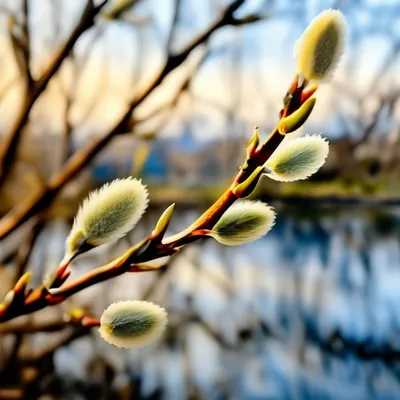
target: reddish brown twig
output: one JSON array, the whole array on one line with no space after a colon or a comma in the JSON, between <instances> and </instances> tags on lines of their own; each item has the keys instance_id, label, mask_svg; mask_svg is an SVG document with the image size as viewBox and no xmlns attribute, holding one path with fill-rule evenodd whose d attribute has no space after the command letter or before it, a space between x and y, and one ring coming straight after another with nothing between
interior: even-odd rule
<instances>
[{"instance_id":1,"label":"reddish brown twig","mask_svg":"<svg viewBox=\"0 0 400 400\"><path fill-rule=\"evenodd\" d=\"M80 172L112 139L116 135L124 132L131 131L134 121L132 114L136 107L142 103L164 80L169 74L169 73L177 68L186 60L193 50L201 44L207 41L212 34L218 29L224 26L231 25L237 25L240 20L233 18L233 13L243 4L245 0L236 0L224 10L219 19L214 22L211 26L190 42L184 49L177 53L170 53L164 66L157 75L142 92L136 95L128 106L126 111L122 117L106 135L97 139L86 147L72 156L61 171L51 179L46 188L36 194L30 198L18 205L0 221L0 239L4 238L34 215L48 207L62 188ZM0 164L0 184L1 182L1 162Z\"/></svg>"},{"instance_id":2,"label":"reddish brown twig","mask_svg":"<svg viewBox=\"0 0 400 400\"><path fill-rule=\"evenodd\" d=\"M237 175L230 186L214 204L188 228L177 234L164 240L158 234L152 234L131 248L118 258L106 265L96 268L80 278L68 284L63 284L67 279L69 274L64 265L60 270L55 282L50 289L40 286L31 293L27 293L23 299L19 296L18 303L4 304L0 309L0 322L6 321L21 315L27 314L64 301L72 295L95 284L129 272L142 272L156 269L147 266L145 263L161 257L173 255L183 246L202 237L202 233L212 228L225 211L238 199L238 187L262 167L284 138L276 127L264 143L252 149ZM305 84L299 86L297 76L290 87L286 98L289 99L280 113L282 119L295 111L302 105L302 95ZM255 179L256 184L258 180L259 175ZM21 289L18 294L21 296Z\"/></svg>"}]
</instances>

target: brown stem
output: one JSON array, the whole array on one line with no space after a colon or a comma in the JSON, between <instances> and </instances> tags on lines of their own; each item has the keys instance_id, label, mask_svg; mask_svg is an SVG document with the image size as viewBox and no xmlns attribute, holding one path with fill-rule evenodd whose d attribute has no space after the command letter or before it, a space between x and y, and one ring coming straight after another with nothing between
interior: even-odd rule
<instances>
[{"instance_id":1,"label":"brown stem","mask_svg":"<svg viewBox=\"0 0 400 400\"><path fill-rule=\"evenodd\" d=\"M24 62L25 68L25 73L27 84L28 89L32 88L34 82L32 77L30 68L31 54L31 44L29 26L29 15L30 11L29 6L29 0L23 0L22 5L23 21L21 26L24 38L24 46L22 46L22 52L24 57L25 63Z\"/></svg>"},{"instance_id":2,"label":"brown stem","mask_svg":"<svg viewBox=\"0 0 400 400\"><path fill-rule=\"evenodd\" d=\"M88 287L93 285L121 275L129 270L135 272L147 271L147 268L138 265L134 268L130 268L135 262L142 263L166 255L175 253L175 250L161 246L156 247L152 246L147 249L149 240L145 239L127 251L120 257L105 265L92 270L75 281L57 290L55 294L50 294L48 290L42 286L40 286L27 296L21 307L13 307L0 311L0 321L3 322L11 319L17 316L31 313L52 305L60 303L72 295Z\"/></svg>"},{"instance_id":3,"label":"brown stem","mask_svg":"<svg viewBox=\"0 0 400 400\"><path fill-rule=\"evenodd\" d=\"M15 323L14 322L0 325L0 335L13 334L21 333L26 334L30 334L40 332L54 332L62 330L70 325L68 321L60 320L56 320L58 321L36 323L34 324L26 321Z\"/></svg>"},{"instance_id":4,"label":"brown stem","mask_svg":"<svg viewBox=\"0 0 400 400\"><path fill-rule=\"evenodd\" d=\"M138 94L129 105L126 111L122 117L106 135L97 139L85 148L73 155L62 170L55 176L51 180L46 188L33 197L28 199L14 209L0 221L0 240L4 238L38 212L49 206L61 189L83 169L112 139L116 135L123 132L130 131L133 124L132 113L136 107L140 104L152 93L154 89L160 85L169 73L181 65L195 48L206 41L216 30L224 26L236 23L233 14L244 2L244 0L237 0L225 9L220 18L210 25L211 26L194 39L180 52L176 54L170 54L163 68L143 92ZM0 186L1 184L1 152L0 154Z\"/></svg>"},{"instance_id":5,"label":"brown stem","mask_svg":"<svg viewBox=\"0 0 400 400\"><path fill-rule=\"evenodd\" d=\"M274 129L262 147L256 152L254 156L247 160L247 165L245 169L241 169L235 178L232 184L210 208L206 211L191 225L188 228L174 236L168 238L163 242L166 244L177 242L183 244L182 240L188 236L192 232L196 230L207 229L211 229L221 217L224 213L238 198L232 191L232 189L236 183L241 183L252 174L257 167L264 165L270 156L283 140L284 136L279 133L277 129Z\"/></svg>"},{"instance_id":6,"label":"brown stem","mask_svg":"<svg viewBox=\"0 0 400 400\"><path fill-rule=\"evenodd\" d=\"M62 338L56 342L50 344L42 350L37 354L28 354L23 357L23 361L25 365L36 365L45 358L51 357L54 353L56 351L60 348L68 345L75 340L89 333L91 328L92 327L78 327L73 329L69 332Z\"/></svg>"},{"instance_id":7,"label":"brown stem","mask_svg":"<svg viewBox=\"0 0 400 400\"><path fill-rule=\"evenodd\" d=\"M16 261L16 269L14 279L14 286L24 273L27 265L34 246L37 238L44 225L43 221L39 216L39 220L35 224L28 236L17 252Z\"/></svg>"},{"instance_id":8,"label":"brown stem","mask_svg":"<svg viewBox=\"0 0 400 400\"><path fill-rule=\"evenodd\" d=\"M0 150L0 187L3 185L9 172L13 161L16 155L16 151L21 135L22 129L27 122L30 111L37 99L46 88L50 80L58 70L62 63L69 53L82 33L93 26L95 17L108 0L104 0L99 6L94 6L93 0L88 0L81 16L78 22L68 38L40 78L33 84L33 88L27 95L25 99L14 123L7 134Z\"/></svg>"},{"instance_id":9,"label":"brown stem","mask_svg":"<svg viewBox=\"0 0 400 400\"><path fill-rule=\"evenodd\" d=\"M3 322L24 314L31 313L49 306L61 303L74 294L93 285L121 275L127 272L137 272L148 271L148 268L138 265L177 252L176 247L181 246L191 241L190 234L195 230L211 228L220 217L237 199L231 189L237 183L242 181L253 172L256 167L265 163L274 149L282 142L283 136L275 129L261 148L247 162L247 168L240 171L232 184L218 200L196 221L188 228L179 234L166 239L163 243L153 245L149 238L143 240L120 257L106 265L96 268L75 281L49 293L42 285L26 298L21 307L5 310L0 316L0 321ZM189 239L185 243L185 238Z\"/></svg>"},{"instance_id":10,"label":"brown stem","mask_svg":"<svg viewBox=\"0 0 400 400\"><path fill-rule=\"evenodd\" d=\"M171 52L172 46L175 34L178 21L179 17L179 13L181 5L181 0L175 0L175 2L172 20L171 27L167 40L166 49L168 56Z\"/></svg>"},{"instance_id":11,"label":"brown stem","mask_svg":"<svg viewBox=\"0 0 400 400\"><path fill-rule=\"evenodd\" d=\"M122 1L117 4L110 10L103 14L105 18L112 19L118 19L122 17L124 13L128 11L134 7L140 0L129 0L127 1Z\"/></svg>"},{"instance_id":12,"label":"brown stem","mask_svg":"<svg viewBox=\"0 0 400 400\"><path fill-rule=\"evenodd\" d=\"M238 199L233 190L237 185L245 181L256 169L264 164L282 141L284 137L276 127L265 142L248 157L230 186L216 202L199 218L189 227L176 235L166 239L162 242L153 241L151 236L143 240L127 251L122 256L103 266L95 269L73 282L62 286L58 289L52 289L46 290L42 285L24 298L19 307L4 307L0 313L0 321L3 322L21 315L27 314L64 301L70 296L82 290L95 284L123 274L127 272L139 272L152 270L143 264L149 261L168 255L174 255L180 247L199 237L193 234L194 230L201 233L212 228L225 211ZM291 85L289 99L281 115L286 116L301 106L301 99L302 89L297 88L297 85Z\"/></svg>"}]
</instances>

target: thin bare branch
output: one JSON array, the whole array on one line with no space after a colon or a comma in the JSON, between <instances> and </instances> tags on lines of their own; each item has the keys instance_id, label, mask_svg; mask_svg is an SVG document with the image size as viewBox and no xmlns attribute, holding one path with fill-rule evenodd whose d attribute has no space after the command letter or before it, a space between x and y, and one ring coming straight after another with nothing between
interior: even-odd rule
<instances>
[{"instance_id":1,"label":"thin bare branch","mask_svg":"<svg viewBox=\"0 0 400 400\"><path fill-rule=\"evenodd\" d=\"M84 336L90 332L91 327L78 327L80 328L75 328L65 334L61 339L57 341L52 343L36 354L28 354L23 357L23 361L25 365L35 365L43 359L51 357L54 353L56 351L60 348L68 345L77 339Z\"/></svg>"},{"instance_id":2,"label":"thin bare branch","mask_svg":"<svg viewBox=\"0 0 400 400\"><path fill-rule=\"evenodd\" d=\"M113 20L114 19L120 19L123 15L123 14L132 9L135 5L141 1L142 0L124 0L126 1L121 1L111 9L102 13L102 17Z\"/></svg>"},{"instance_id":3,"label":"thin bare branch","mask_svg":"<svg viewBox=\"0 0 400 400\"><path fill-rule=\"evenodd\" d=\"M234 26L239 26L246 25L257 22L262 21L270 17L269 15L253 14L251 14L247 16L239 19L235 19L233 23L231 24Z\"/></svg>"},{"instance_id":4,"label":"thin bare branch","mask_svg":"<svg viewBox=\"0 0 400 400\"><path fill-rule=\"evenodd\" d=\"M227 7L220 17L203 32L192 40L183 50L178 53L170 55L161 71L157 75L142 92L137 95L128 106L126 111L122 117L106 135L97 139L86 147L72 156L63 169L55 176L50 181L46 189L40 192L19 205L3 218L0 222L0 239L4 238L38 212L49 206L61 189L72 179L112 140L115 135L132 130L132 113L163 81L169 73L179 67L188 57L195 48L207 41L215 31L224 26L234 24L236 21L232 14L243 4L245 0L235 0L231 5Z\"/></svg>"},{"instance_id":5,"label":"thin bare branch","mask_svg":"<svg viewBox=\"0 0 400 400\"><path fill-rule=\"evenodd\" d=\"M15 265L16 269L14 279L14 286L20 278L24 273L36 241L38 237L40 232L44 226L43 220L39 217L31 231L28 236L21 245L18 250L16 258Z\"/></svg>"},{"instance_id":6,"label":"thin bare branch","mask_svg":"<svg viewBox=\"0 0 400 400\"><path fill-rule=\"evenodd\" d=\"M50 80L58 70L62 63L69 53L82 33L94 25L94 19L101 9L108 0L103 1L100 5L94 7L93 0L88 0L83 12L75 27L66 41L55 56L53 60L39 79L35 82L32 90L24 101L16 119L10 130L7 134L0 150L0 187L3 185L9 172L13 161L16 155L16 151L21 135L22 129L27 122L30 111L37 99L46 88Z\"/></svg>"},{"instance_id":7,"label":"thin bare branch","mask_svg":"<svg viewBox=\"0 0 400 400\"><path fill-rule=\"evenodd\" d=\"M18 354L24 337L23 333L19 332L14 335L14 341L12 346L10 352L7 357L2 370L6 371L11 368L11 365L15 363L16 359L18 358Z\"/></svg>"},{"instance_id":8,"label":"thin bare branch","mask_svg":"<svg viewBox=\"0 0 400 400\"><path fill-rule=\"evenodd\" d=\"M166 44L166 50L168 57L172 52L172 47L178 22L179 16L179 12L181 4L181 0L175 0L174 11L173 9L173 14L170 31Z\"/></svg>"},{"instance_id":9,"label":"thin bare branch","mask_svg":"<svg viewBox=\"0 0 400 400\"><path fill-rule=\"evenodd\" d=\"M30 68L31 54L31 44L29 26L29 0L23 0L22 5L22 9L23 19L21 27L22 32L23 36L24 46L21 47L22 53L24 57L24 61L25 69L24 73L27 81L27 87L30 88L32 87L33 81Z\"/></svg>"},{"instance_id":10,"label":"thin bare branch","mask_svg":"<svg viewBox=\"0 0 400 400\"><path fill-rule=\"evenodd\" d=\"M16 24L15 18L9 17L8 24L8 37L10 42L11 48L12 53L18 70L18 74L25 80L27 88L29 87L30 81L30 71L28 74L29 68L27 65L25 57L26 51L26 46L20 38L18 38L14 32Z\"/></svg>"},{"instance_id":11,"label":"thin bare branch","mask_svg":"<svg viewBox=\"0 0 400 400\"><path fill-rule=\"evenodd\" d=\"M29 334L41 332L55 332L61 330L71 325L66 321L62 319L50 322L34 323L30 323L25 321L16 323L14 322L0 325L0 335L3 335L19 333L27 333Z\"/></svg>"},{"instance_id":12,"label":"thin bare branch","mask_svg":"<svg viewBox=\"0 0 400 400\"><path fill-rule=\"evenodd\" d=\"M121 275L125 273L142 272L158 269L154 267L148 267L148 263L159 258L176 254L182 247L204 236L204 232L212 228L229 207L237 200L240 195L237 190L245 181L261 168L283 140L284 136L278 130L279 120L277 125L263 144L254 149L248 156L231 184L217 201L192 224L187 228L177 234L164 239L163 237L153 233L129 249L122 255L109 263L91 271L70 283L63 285L68 278L69 274L66 270L68 264L62 265L58 270L57 275L51 288L47 288L41 285L31 292L26 293L20 289L13 289L16 294L11 302L2 304L0 311L0 321L7 321L21 315L25 315L62 302L74 294L96 284ZM299 109L305 84L299 84L297 75L285 97L290 99L280 114L280 119Z\"/></svg>"},{"instance_id":13,"label":"thin bare branch","mask_svg":"<svg viewBox=\"0 0 400 400\"><path fill-rule=\"evenodd\" d=\"M392 112L398 98L400 94L400 90L398 89L392 93L388 96L385 96L380 99L380 103L370 122L364 129L361 137L353 142L353 148L354 148L363 143L369 140L372 135L376 130L379 124L381 115L385 105L388 107L389 112Z\"/></svg>"},{"instance_id":14,"label":"thin bare branch","mask_svg":"<svg viewBox=\"0 0 400 400\"><path fill-rule=\"evenodd\" d=\"M134 119L133 126L144 122L149 120L166 111L174 107L183 93L188 90L194 78L207 58L210 52L208 49L202 55L200 59L196 64L195 67L190 70L184 80L180 83L178 88L171 98L168 101L152 110L146 115L139 119Z\"/></svg>"}]
</instances>

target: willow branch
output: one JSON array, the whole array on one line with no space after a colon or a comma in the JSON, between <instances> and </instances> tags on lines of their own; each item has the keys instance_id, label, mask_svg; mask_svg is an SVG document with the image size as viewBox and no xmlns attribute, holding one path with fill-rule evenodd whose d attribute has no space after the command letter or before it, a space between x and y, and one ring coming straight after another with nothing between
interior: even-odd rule
<instances>
[{"instance_id":1,"label":"willow branch","mask_svg":"<svg viewBox=\"0 0 400 400\"><path fill-rule=\"evenodd\" d=\"M61 189L79 173L84 167L88 165L99 152L108 145L114 136L131 130L133 123L132 112L160 85L170 72L179 67L188 57L193 50L201 44L207 41L212 34L218 29L224 26L235 24L235 19L232 14L243 4L245 0L237 0L227 7L218 20L211 24L209 28L191 41L183 50L178 53L171 53L162 69L149 85L131 101L124 114L120 119L108 133L92 142L86 147L74 154L59 173L52 178L46 188L20 204L8 214L0 221L0 239L4 238L34 215L49 206Z\"/></svg>"},{"instance_id":2,"label":"willow branch","mask_svg":"<svg viewBox=\"0 0 400 400\"><path fill-rule=\"evenodd\" d=\"M159 258L176 254L182 247L202 237L201 232L205 229L211 229L222 215L238 198L236 188L244 181L259 167L263 166L285 137L275 128L265 142L250 153L230 186L214 204L188 228L177 234L163 240L156 234L152 234L128 250L120 257L103 266L94 269L71 283L63 284L69 276L64 274L65 268L59 277L63 279L55 287L47 288L41 285L32 292L27 293L18 304L5 305L0 311L0 323L21 315L28 314L62 302L72 295L96 284L121 275L128 272L141 272L158 269L149 267L147 263ZM301 97L304 86L298 85L297 76L289 91L291 99L281 112L281 118L298 109L301 105Z\"/></svg>"}]
</instances>

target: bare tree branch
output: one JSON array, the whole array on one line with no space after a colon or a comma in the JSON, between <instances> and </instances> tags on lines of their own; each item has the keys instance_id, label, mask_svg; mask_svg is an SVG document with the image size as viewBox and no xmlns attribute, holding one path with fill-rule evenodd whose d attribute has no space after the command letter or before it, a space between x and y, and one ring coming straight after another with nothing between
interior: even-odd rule
<instances>
[{"instance_id":1,"label":"bare tree branch","mask_svg":"<svg viewBox=\"0 0 400 400\"><path fill-rule=\"evenodd\" d=\"M44 359L51 357L54 353L56 351L60 348L68 345L77 339L89 333L92 327L80 327L78 328L74 328L69 332L68 332L59 340L55 342L50 344L45 348L36 354L28 354L22 358L25 365L34 365Z\"/></svg>"},{"instance_id":2,"label":"bare tree branch","mask_svg":"<svg viewBox=\"0 0 400 400\"><path fill-rule=\"evenodd\" d=\"M9 354L7 356L5 361L1 372L5 374L6 374L8 370L13 369L13 367L18 361L18 356L20 348L24 338L24 334L20 332L14 335L14 341Z\"/></svg>"},{"instance_id":3,"label":"bare tree branch","mask_svg":"<svg viewBox=\"0 0 400 400\"><path fill-rule=\"evenodd\" d=\"M152 110L146 115L139 119L134 119L133 125L139 124L149 120L166 111L174 107L183 93L188 90L194 78L207 58L210 52L208 49L202 55L200 59L196 64L194 68L190 70L190 71L182 82L180 83L178 88L171 98L168 101Z\"/></svg>"},{"instance_id":4,"label":"bare tree branch","mask_svg":"<svg viewBox=\"0 0 400 400\"><path fill-rule=\"evenodd\" d=\"M27 333L29 334L41 332L54 332L59 331L65 328L70 325L68 321L61 319L56 321L37 323L30 323L25 320L17 323L13 322L5 324L0 325L0 335L12 334L21 333Z\"/></svg>"},{"instance_id":5,"label":"bare tree branch","mask_svg":"<svg viewBox=\"0 0 400 400\"><path fill-rule=\"evenodd\" d=\"M94 6L93 0L88 0L83 12L75 27L66 41L42 75L33 85L33 89L24 100L23 104L16 120L7 134L0 150L0 188L4 183L16 154L16 150L21 136L22 129L27 122L30 111L40 94L46 89L47 85L71 50L76 42L83 32L93 26L95 17L108 0L104 0L99 6Z\"/></svg>"},{"instance_id":6,"label":"bare tree branch","mask_svg":"<svg viewBox=\"0 0 400 400\"><path fill-rule=\"evenodd\" d=\"M129 131L132 129L133 122L132 113L138 105L140 105L163 81L168 74L182 64L196 47L205 42L215 31L224 26L235 24L236 20L232 14L243 4L245 0L235 0L231 5L227 7L220 17L203 32L192 40L183 50L175 54L170 54L163 68L143 92L138 94L131 102L128 106L126 111L122 117L106 135L97 139L79 152L75 153L60 172L51 179L46 189L40 192L18 205L0 221L0 239L4 238L34 215L49 206L61 189L83 169L112 139L115 135Z\"/></svg>"},{"instance_id":7,"label":"bare tree branch","mask_svg":"<svg viewBox=\"0 0 400 400\"><path fill-rule=\"evenodd\" d=\"M142 0L126 0L120 2L116 5L110 10L103 12L102 13L103 17L107 18L108 19L120 19L123 15L124 13L133 8L136 4L140 2Z\"/></svg>"},{"instance_id":8,"label":"bare tree branch","mask_svg":"<svg viewBox=\"0 0 400 400\"><path fill-rule=\"evenodd\" d=\"M8 35L10 42L12 53L18 70L18 74L22 76L22 77L26 82L28 88L29 83L29 79L27 71L30 69L27 66L25 57L24 56L24 48L26 47L16 35L14 31L16 25L16 21L13 17L9 17L8 22ZM30 77L30 71L29 74Z\"/></svg>"},{"instance_id":9,"label":"bare tree branch","mask_svg":"<svg viewBox=\"0 0 400 400\"><path fill-rule=\"evenodd\" d=\"M31 50L30 36L29 27L29 0L23 0L22 4L22 8L23 20L21 27L23 35L24 44L21 48L24 59L25 71L24 71L27 82L27 87L30 88L32 87L33 81L30 68Z\"/></svg>"},{"instance_id":10,"label":"bare tree branch","mask_svg":"<svg viewBox=\"0 0 400 400\"><path fill-rule=\"evenodd\" d=\"M176 30L179 17L179 12L181 4L181 0L175 0L175 4L173 14L170 31L167 41L166 46L166 50L168 55L172 54L172 46L175 35Z\"/></svg>"},{"instance_id":11,"label":"bare tree branch","mask_svg":"<svg viewBox=\"0 0 400 400\"><path fill-rule=\"evenodd\" d=\"M34 246L37 239L41 230L43 229L44 225L43 221L39 217L31 231L28 236L21 245L18 250L16 258L15 265L16 269L14 279L14 286L18 281L19 279L24 273L27 265Z\"/></svg>"}]
</instances>

